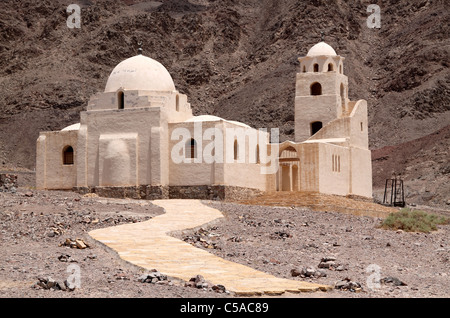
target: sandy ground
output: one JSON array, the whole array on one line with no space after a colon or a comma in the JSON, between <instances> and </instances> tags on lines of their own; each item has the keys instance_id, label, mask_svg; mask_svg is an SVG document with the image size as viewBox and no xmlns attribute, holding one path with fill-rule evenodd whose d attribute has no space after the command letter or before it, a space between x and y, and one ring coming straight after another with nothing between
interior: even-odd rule
<instances>
[{"instance_id":1,"label":"sandy ground","mask_svg":"<svg viewBox=\"0 0 450 318\"><path fill-rule=\"evenodd\" d=\"M206 226L197 231L185 232L179 238L224 258L285 278L308 281L332 285L347 278L361 286L355 291L335 289L329 292L286 294L278 297L314 298L318 297L341 298L392 297L448 297L450 289L449 264L450 254L449 225L440 226L438 231L429 234L388 231L377 228L382 219L376 217L358 216L336 212L321 212L299 207L272 207L219 202L204 202L224 212L225 218L212 226ZM93 197L84 197L71 192L50 192L20 189L15 193L0 193L0 220L1 224L0 241L0 297L27 298L103 297L144 298L214 298L235 297L231 294L214 292L211 288L201 289L185 286L184 282L170 278L160 284L142 283L138 279L144 273L142 269L128 264L119 259L116 254L93 241L87 233L93 229L127 223L144 221L162 213L162 209L147 201L122 200ZM71 277L74 266L79 270L81 286L73 291L49 290L33 286L41 278L51 277L61 282ZM332 258L334 263L330 268L321 268L322 277L310 277L292 276L292 270L310 267L317 272L322 258ZM79 238L90 246L84 249L71 248L63 244L68 238L74 240ZM378 280L392 276L405 284L401 286L388 282L377 285Z\"/></svg>"}]
</instances>

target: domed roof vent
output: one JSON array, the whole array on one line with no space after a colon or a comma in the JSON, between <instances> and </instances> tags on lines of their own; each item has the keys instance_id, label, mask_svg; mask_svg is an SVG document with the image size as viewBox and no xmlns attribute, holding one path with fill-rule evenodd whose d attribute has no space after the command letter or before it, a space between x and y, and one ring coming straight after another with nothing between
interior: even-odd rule
<instances>
[{"instance_id":1,"label":"domed roof vent","mask_svg":"<svg viewBox=\"0 0 450 318\"><path fill-rule=\"evenodd\" d=\"M105 93L114 92L118 91L119 89L130 90L168 91L175 91L176 89L172 77L164 66L154 59L141 55L137 55L121 62L114 68L109 77L105 89Z\"/></svg>"}]
</instances>

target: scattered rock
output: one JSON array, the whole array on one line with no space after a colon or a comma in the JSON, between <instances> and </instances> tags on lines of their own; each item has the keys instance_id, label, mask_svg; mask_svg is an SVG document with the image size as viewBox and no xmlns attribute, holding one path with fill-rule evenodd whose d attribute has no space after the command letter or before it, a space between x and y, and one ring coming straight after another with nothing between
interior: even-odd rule
<instances>
[{"instance_id":1,"label":"scattered rock","mask_svg":"<svg viewBox=\"0 0 450 318\"><path fill-rule=\"evenodd\" d=\"M17 175L13 174L0 174L0 192L5 192L16 193L17 189Z\"/></svg>"},{"instance_id":2,"label":"scattered rock","mask_svg":"<svg viewBox=\"0 0 450 318\"><path fill-rule=\"evenodd\" d=\"M320 269L316 270L315 268L311 267L304 267L300 269L298 269L296 268L291 270L291 274L294 278L295 277L299 276L303 278L309 277L307 278L315 278L326 277L327 275L325 271Z\"/></svg>"},{"instance_id":3,"label":"scattered rock","mask_svg":"<svg viewBox=\"0 0 450 318\"><path fill-rule=\"evenodd\" d=\"M233 236L229 238L228 237L227 241L236 242L242 242L242 238L239 236Z\"/></svg>"},{"instance_id":4,"label":"scattered rock","mask_svg":"<svg viewBox=\"0 0 450 318\"><path fill-rule=\"evenodd\" d=\"M183 239L186 242L197 247L202 248L215 249L219 249L220 251L221 247L218 244L217 240L220 235L213 233L208 230L201 228L192 235L185 236ZM238 237L234 237L228 240L238 242L242 240ZM214 227L212 230L215 229Z\"/></svg>"},{"instance_id":5,"label":"scattered rock","mask_svg":"<svg viewBox=\"0 0 450 318\"><path fill-rule=\"evenodd\" d=\"M328 257L323 257L321 260L321 262L323 262L336 261L336 257L332 256L326 256Z\"/></svg>"},{"instance_id":6,"label":"scattered rock","mask_svg":"<svg viewBox=\"0 0 450 318\"><path fill-rule=\"evenodd\" d=\"M114 274L115 279L118 280L130 280L130 277L126 274L122 272Z\"/></svg>"},{"instance_id":7,"label":"scattered rock","mask_svg":"<svg viewBox=\"0 0 450 318\"><path fill-rule=\"evenodd\" d=\"M324 261L320 262L318 266L319 268L332 269L336 267L337 267L335 262L334 261L322 262Z\"/></svg>"},{"instance_id":8,"label":"scattered rock","mask_svg":"<svg viewBox=\"0 0 450 318\"><path fill-rule=\"evenodd\" d=\"M349 278L345 278L345 279L339 281L335 283L335 289L338 289L346 291L356 292L360 292L362 289L361 284L350 280Z\"/></svg>"},{"instance_id":9,"label":"scattered rock","mask_svg":"<svg viewBox=\"0 0 450 318\"><path fill-rule=\"evenodd\" d=\"M50 227L49 232L47 234L48 237L53 237L61 235L64 231L61 224L54 227Z\"/></svg>"},{"instance_id":10,"label":"scattered rock","mask_svg":"<svg viewBox=\"0 0 450 318\"><path fill-rule=\"evenodd\" d=\"M47 290L60 290L64 291L69 290L67 291L72 291L76 288L74 287L70 288L68 283L67 281L61 282L63 281L57 281L50 277L42 278L44 277L38 277L38 282L31 287L35 288L39 288Z\"/></svg>"},{"instance_id":11,"label":"scattered rock","mask_svg":"<svg viewBox=\"0 0 450 318\"><path fill-rule=\"evenodd\" d=\"M84 243L85 242L79 239L78 239L74 242L76 242L76 247L80 249L84 249L87 248L87 245Z\"/></svg>"},{"instance_id":12,"label":"scattered rock","mask_svg":"<svg viewBox=\"0 0 450 318\"><path fill-rule=\"evenodd\" d=\"M69 262L69 261L71 257L70 255L66 254L60 254L62 255L58 256L58 260L62 262Z\"/></svg>"},{"instance_id":13,"label":"scattered rock","mask_svg":"<svg viewBox=\"0 0 450 318\"><path fill-rule=\"evenodd\" d=\"M293 237L292 236L289 232L285 231L277 231L269 236L271 237L269 238L274 239L281 239L285 240L287 238Z\"/></svg>"},{"instance_id":14,"label":"scattered rock","mask_svg":"<svg viewBox=\"0 0 450 318\"><path fill-rule=\"evenodd\" d=\"M297 268L293 268L295 269L291 269L291 276L294 277L300 276L302 273L303 272L299 269Z\"/></svg>"},{"instance_id":15,"label":"scattered rock","mask_svg":"<svg viewBox=\"0 0 450 318\"><path fill-rule=\"evenodd\" d=\"M194 287L198 289L207 289L209 285L206 281L202 275L196 275L196 276L191 278L189 281L185 283L185 287Z\"/></svg>"},{"instance_id":16,"label":"scattered rock","mask_svg":"<svg viewBox=\"0 0 450 318\"><path fill-rule=\"evenodd\" d=\"M407 286L407 284L403 282L399 279L395 277L385 277L380 280L381 283L386 284L393 284L395 286Z\"/></svg>"},{"instance_id":17,"label":"scattered rock","mask_svg":"<svg viewBox=\"0 0 450 318\"><path fill-rule=\"evenodd\" d=\"M227 292L225 286L218 284L220 285L214 285L210 288L214 291L218 293L225 293Z\"/></svg>"},{"instance_id":18,"label":"scattered rock","mask_svg":"<svg viewBox=\"0 0 450 318\"><path fill-rule=\"evenodd\" d=\"M154 268L151 272L141 275L138 279L139 282L143 283L162 284L169 283L169 281L167 275L161 273L155 269Z\"/></svg>"},{"instance_id":19,"label":"scattered rock","mask_svg":"<svg viewBox=\"0 0 450 318\"><path fill-rule=\"evenodd\" d=\"M63 243L58 246L66 246L72 248L84 249L89 247L89 246L86 242L81 239L77 238L76 240L73 240L69 238L67 238L64 243Z\"/></svg>"},{"instance_id":20,"label":"scattered rock","mask_svg":"<svg viewBox=\"0 0 450 318\"><path fill-rule=\"evenodd\" d=\"M84 261L89 260L87 259L93 260L97 260L97 255L93 254L89 255L87 255L84 259Z\"/></svg>"}]
</instances>

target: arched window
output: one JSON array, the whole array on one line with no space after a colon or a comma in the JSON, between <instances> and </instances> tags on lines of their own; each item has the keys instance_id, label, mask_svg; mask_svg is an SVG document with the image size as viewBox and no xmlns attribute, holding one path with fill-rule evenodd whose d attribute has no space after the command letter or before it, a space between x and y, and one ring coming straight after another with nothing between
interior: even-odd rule
<instances>
[{"instance_id":1,"label":"arched window","mask_svg":"<svg viewBox=\"0 0 450 318\"><path fill-rule=\"evenodd\" d=\"M314 96L321 95L322 95L322 87L320 83L316 82L312 84L310 88L310 94Z\"/></svg>"},{"instance_id":2,"label":"arched window","mask_svg":"<svg viewBox=\"0 0 450 318\"><path fill-rule=\"evenodd\" d=\"M179 96L177 93L176 98L176 111L179 111Z\"/></svg>"},{"instance_id":3,"label":"arched window","mask_svg":"<svg viewBox=\"0 0 450 318\"><path fill-rule=\"evenodd\" d=\"M328 66L328 72L330 72L334 70L333 64L331 63L329 63Z\"/></svg>"},{"instance_id":4,"label":"arched window","mask_svg":"<svg viewBox=\"0 0 450 318\"><path fill-rule=\"evenodd\" d=\"M342 69L342 63L339 67L339 71L342 75L343 72Z\"/></svg>"},{"instance_id":5,"label":"arched window","mask_svg":"<svg viewBox=\"0 0 450 318\"><path fill-rule=\"evenodd\" d=\"M345 107L345 88L343 83L341 83L340 87L340 91L341 101L342 107Z\"/></svg>"},{"instance_id":6,"label":"arched window","mask_svg":"<svg viewBox=\"0 0 450 318\"><path fill-rule=\"evenodd\" d=\"M306 66L303 66L303 73L307 72L306 71Z\"/></svg>"},{"instance_id":7,"label":"arched window","mask_svg":"<svg viewBox=\"0 0 450 318\"><path fill-rule=\"evenodd\" d=\"M63 150L63 164L66 165L73 165L74 163L74 151L72 147L70 146L65 146Z\"/></svg>"},{"instance_id":8,"label":"arched window","mask_svg":"<svg viewBox=\"0 0 450 318\"><path fill-rule=\"evenodd\" d=\"M118 91L118 109L124 109L124 102L125 104L124 97L124 92L120 91L119 93Z\"/></svg>"},{"instance_id":9,"label":"arched window","mask_svg":"<svg viewBox=\"0 0 450 318\"><path fill-rule=\"evenodd\" d=\"M234 160L238 160L238 149L239 151L238 147L239 148L237 140L235 140L234 143Z\"/></svg>"},{"instance_id":10,"label":"arched window","mask_svg":"<svg viewBox=\"0 0 450 318\"><path fill-rule=\"evenodd\" d=\"M323 126L322 122L318 121L314 122L312 122L311 125L311 135L313 135L317 133Z\"/></svg>"},{"instance_id":11,"label":"arched window","mask_svg":"<svg viewBox=\"0 0 450 318\"><path fill-rule=\"evenodd\" d=\"M314 72L319 72L319 66L316 62L316 64L314 64L313 68L314 66Z\"/></svg>"},{"instance_id":12,"label":"arched window","mask_svg":"<svg viewBox=\"0 0 450 318\"><path fill-rule=\"evenodd\" d=\"M191 139L186 142L185 152L186 158L190 158L192 159L197 158L197 144L195 140L196 139Z\"/></svg>"}]
</instances>

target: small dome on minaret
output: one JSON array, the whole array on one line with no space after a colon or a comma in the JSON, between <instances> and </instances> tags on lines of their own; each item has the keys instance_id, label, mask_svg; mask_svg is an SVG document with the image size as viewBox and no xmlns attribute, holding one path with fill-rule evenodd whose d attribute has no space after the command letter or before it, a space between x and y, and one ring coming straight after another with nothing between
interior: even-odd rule
<instances>
[{"instance_id":1,"label":"small dome on minaret","mask_svg":"<svg viewBox=\"0 0 450 318\"><path fill-rule=\"evenodd\" d=\"M328 44L322 41L316 44L308 51L307 55L308 57L323 56L337 56L337 55L334 49Z\"/></svg>"}]
</instances>

